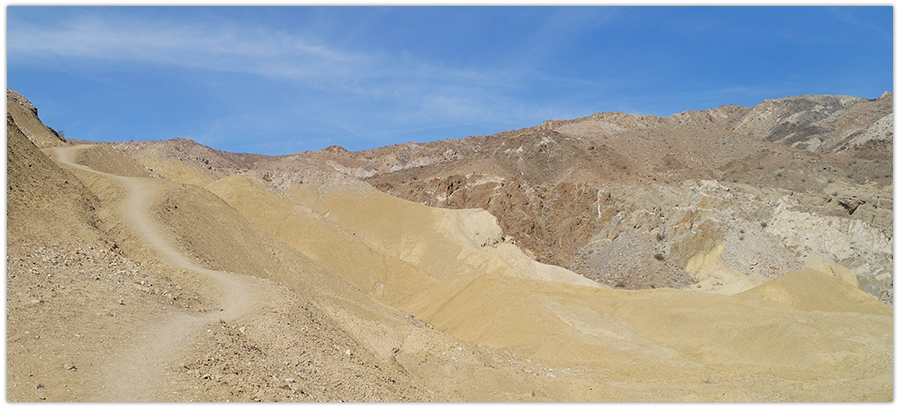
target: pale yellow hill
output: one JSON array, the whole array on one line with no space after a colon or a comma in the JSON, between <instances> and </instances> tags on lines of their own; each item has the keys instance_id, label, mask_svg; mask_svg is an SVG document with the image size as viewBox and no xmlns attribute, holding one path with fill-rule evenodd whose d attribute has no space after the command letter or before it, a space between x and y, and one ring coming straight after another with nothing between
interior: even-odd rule
<instances>
[{"instance_id":1,"label":"pale yellow hill","mask_svg":"<svg viewBox=\"0 0 900 413\"><path fill-rule=\"evenodd\" d=\"M538 263L530 259L516 247L500 240L500 230L492 216L482 210L448 210L428 207L385 195L376 191L364 191L372 198L362 203L365 213L351 213L372 225L387 224L360 232L348 230L294 198L275 193L251 178L236 175L222 179L206 187L274 235L349 281L356 287L383 302L414 313L422 313L441 304L472 277L495 274L518 278L543 279L591 285L596 284L564 269ZM374 219L372 214L381 214L387 211L403 218L396 221ZM355 197L356 191L339 191ZM331 217L331 211L324 211L326 216Z\"/></svg>"},{"instance_id":2,"label":"pale yellow hill","mask_svg":"<svg viewBox=\"0 0 900 413\"><path fill-rule=\"evenodd\" d=\"M79 164L84 165L96 171L119 176L136 177L149 177L150 175L147 169L141 164L137 162L131 157L110 146L104 145L94 145L80 148L75 155L73 161Z\"/></svg>"},{"instance_id":3,"label":"pale yellow hill","mask_svg":"<svg viewBox=\"0 0 900 413\"><path fill-rule=\"evenodd\" d=\"M208 185L212 180L196 168L188 165L178 160L154 154L144 154L137 159L148 168L173 181L200 186Z\"/></svg>"},{"instance_id":4,"label":"pale yellow hill","mask_svg":"<svg viewBox=\"0 0 900 413\"><path fill-rule=\"evenodd\" d=\"M410 312L443 331L467 341L511 351L521 356L572 368L588 363L596 368L639 369L638 377L669 377L679 383L691 371L725 372L745 369L822 385L809 387L807 392L833 392L834 383L865 377L878 385L864 394L882 394L892 387L892 310L878 300L829 276L805 270L756 288L789 290L788 296L768 294L762 300L754 290L731 296L665 289L637 291L612 290L532 279L491 249L503 244L481 211L450 211L427 207L368 190L334 188L317 192L316 211L291 198L275 194L247 177L230 177L208 187L269 231L318 260L372 296ZM362 268L346 263L361 258ZM308 197L309 189L291 191ZM385 262L393 262L391 271L385 270Z\"/></svg>"},{"instance_id":5,"label":"pale yellow hill","mask_svg":"<svg viewBox=\"0 0 900 413\"><path fill-rule=\"evenodd\" d=\"M600 285L563 268L540 264L529 258L518 248L502 239L502 231L491 214L481 209L452 209L433 208L391 196L371 188L350 190L335 189L319 195L316 209L330 220L352 230L361 240L384 254L396 257L436 276L446 283L457 283L474 276L501 275L516 278L561 282L600 288ZM299 193L301 189L291 188L289 194Z\"/></svg>"},{"instance_id":6,"label":"pale yellow hill","mask_svg":"<svg viewBox=\"0 0 900 413\"><path fill-rule=\"evenodd\" d=\"M234 175L209 184L206 188L227 202L245 216L278 238L307 256L334 274L339 275L365 293L398 308L408 308L421 293L435 288L440 282L434 276L394 257L378 253L357 238L349 231L329 221L312 209L292 198L270 191L257 181L246 176Z\"/></svg>"},{"instance_id":7,"label":"pale yellow hill","mask_svg":"<svg viewBox=\"0 0 900 413\"><path fill-rule=\"evenodd\" d=\"M786 274L781 277L741 293L742 296L754 296L787 305L801 311L840 312L849 312L866 313L885 316L892 316L892 309L871 296L862 291L856 286L827 274L810 269L805 269Z\"/></svg>"}]
</instances>

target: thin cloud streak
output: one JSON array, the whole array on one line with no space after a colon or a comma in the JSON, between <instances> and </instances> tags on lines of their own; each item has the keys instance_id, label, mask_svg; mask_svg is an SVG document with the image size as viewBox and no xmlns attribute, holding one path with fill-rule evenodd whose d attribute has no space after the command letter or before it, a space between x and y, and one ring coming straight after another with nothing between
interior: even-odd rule
<instances>
[{"instance_id":1,"label":"thin cloud streak","mask_svg":"<svg viewBox=\"0 0 900 413\"><path fill-rule=\"evenodd\" d=\"M201 25L175 25L166 22L135 19L102 19L92 16L80 16L59 26L49 26L20 22L9 28L7 48L10 52L33 57L53 56L78 57L117 61L187 66L212 70L245 72L263 76L282 76L301 73L305 76L324 76L332 73L336 65L357 62L361 57L338 52L288 35L276 35L259 30L248 30L236 27L214 28ZM310 70L289 72L273 70L283 64L300 65Z\"/></svg>"},{"instance_id":2,"label":"thin cloud streak","mask_svg":"<svg viewBox=\"0 0 900 413\"><path fill-rule=\"evenodd\" d=\"M75 17L59 25L39 25L21 22L11 25L8 35L8 51L17 61L38 64L46 57L83 58L122 64L130 63L177 66L205 70L248 74L273 79L287 80L300 87L340 90L355 96L378 101L402 98L400 106L419 106L405 116L434 116L440 119L471 117L480 118L497 110L473 104L487 104L483 96L503 96L519 88L527 74L517 70L506 72L491 69L451 68L405 56L400 58L378 54L339 50L289 34L228 25L180 24L136 18L103 19L89 14Z\"/></svg>"},{"instance_id":3,"label":"thin cloud streak","mask_svg":"<svg viewBox=\"0 0 900 413\"><path fill-rule=\"evenodd\" d=\"M39 99L82 103L61 118L75 134L89 132L71 125L104 121L115 125L103 133L156 139L193 136L247 148L274 137L283 143L293 139L297 151L328 141L353 149L379 146L396 141L427 141L485 134L541 124L543 120L573 118L601 111L622 110L664 116L687 109L702 110L728 103L755 104L754 100L803 93L875 93L891 87L890 78L878 73L883 61L872 58L887 42L878 35L889 29L889 17L876 10L839 9L834 17L823 9L641 8L48 8L9 7L7 19L7 69L10 86ZM875 45L840 49L862 63L851 67L804 60L833 53L832 30L874 37ZM797 14L804 28L826 27L801 38L784 39L774 34ZM743 12L778 17L767 26L741 24ZM816 54L768 53L770 49L800 51L825 50ZM879 18L872 29L861 23L874 13ZM863 44L857 35L850 44ZM112 109L107 102L123 102Z\"/></svg>"},{"instance_id":4,"label":"thin cloud streak","mask_svg":"<svg viewBox=\"0 0 900 413\"><path fill-rule=\"evenodd\" d=\"M200 24L188 25L137 19L101 19L94 16L80 16L58 26L17 22L9 28L7 50L22 57L40 58L50 56L77 57L112 61L183 66L210 70L239 72L261 76L302 80L314 78L332 78L343 81L363 81L371 78L408 77L451 81L464 84L502 83L506 76L488 75L480 71L453 69L407 59L397 59L358 52L339 51L289 34L235 26L215 27Z\"/></svg>"}]
</instances>

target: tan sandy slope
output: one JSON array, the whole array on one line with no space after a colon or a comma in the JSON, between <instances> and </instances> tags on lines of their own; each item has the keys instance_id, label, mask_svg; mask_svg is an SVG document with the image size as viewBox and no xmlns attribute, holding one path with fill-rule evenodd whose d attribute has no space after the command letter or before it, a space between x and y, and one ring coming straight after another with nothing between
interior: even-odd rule
<instances>
[{"instance_id":1,"label":"tan sandy slope","mask_svg":"<svg viewBox=\"0 0 900 413\"><path fill-rule=\"evenodd\" d=\"M401 200L370 190L345 188L319 192L316 211L285 195L266 194L263 186L240 176L223 179L208 187L243 212L258 216L257 222L298 245L311 243L300 241L306 233L322 245L337 245L312 255L334 263L325 250L336 248L345 259L367 256L373 279L361 279L358 271L341 272L370 295L410 312L439 329L468 341L513 351L522 356L569 367L591 362L609 366L633 365L650 366L657 372L706 367L717 371L735 363L768 372L814 372L844 376L850 363L890 383L890 349L892 345L892 310L876 299L828 275L806 270L786 275L767 288L774 289L792 279L795 289L761 296L754 291L733 296L717 296L673 290L626 292L527 279L496 260L497 255L488 254L492 238L466 227L464 217L457 216L453 224L446 214L463 214L475 212L438 210ZM826 338L814 333L834 322L847 327L855 318L874 328L868 345L874 352L861 359L855 356L859 343L842 335ZM395 257L415 267L395 265L391 272L378 267L386 257ZM261 217L261 212L294 208L295 213ZM420 299L399 298L396 290ZM301 221L314 221L317 231Z\"/></svg>"}]
</instances>

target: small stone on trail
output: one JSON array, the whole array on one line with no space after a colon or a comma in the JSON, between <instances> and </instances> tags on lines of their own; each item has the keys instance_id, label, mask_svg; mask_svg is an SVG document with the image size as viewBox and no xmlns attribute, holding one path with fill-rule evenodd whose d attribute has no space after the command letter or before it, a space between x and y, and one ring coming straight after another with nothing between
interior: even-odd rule
<instances>
[{"instance_id":1,"label":"small stone on trail","mask_svg":"<svg viewBox=\"0 0 900 413\"><path fill-rule=\"evenodd\" d=\"M69 370L73 370L71 371L77 370L76 366L73 364L64 364L64 369Z\"/></svg>"}]
</instances>

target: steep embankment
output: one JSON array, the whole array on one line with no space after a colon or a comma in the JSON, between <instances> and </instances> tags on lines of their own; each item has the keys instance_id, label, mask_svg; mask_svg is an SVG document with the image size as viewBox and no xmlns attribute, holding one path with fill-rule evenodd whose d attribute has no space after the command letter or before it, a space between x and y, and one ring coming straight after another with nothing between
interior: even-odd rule
<instances>
[{"instance_id":1,"label":"steep embankment","mask_svg":"<svg viewBox=\"0 0 900 413\"><path fill-rule=\"evenodd\" d=\"M59 146L65 144L64 140L57 131L43 124L38 117L38 109L25 97L11 89L7 88L7 116L19 131L24 135L35 145L39 148L45 148Z\"/></svg>"}]
</instances>

